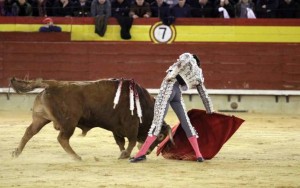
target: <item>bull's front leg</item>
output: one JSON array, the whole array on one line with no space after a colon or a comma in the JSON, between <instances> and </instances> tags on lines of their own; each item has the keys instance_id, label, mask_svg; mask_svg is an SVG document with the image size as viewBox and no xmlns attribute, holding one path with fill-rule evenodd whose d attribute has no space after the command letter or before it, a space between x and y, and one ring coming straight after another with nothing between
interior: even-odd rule
<instances>
[{"instance_id":1,"label":"bull's front leg","mask_svg":"<svg viewBox=\"0 0 300 188\"><path fill-rule=\"evenodd\" d=\"M116 142L119 147L121 152L125 150L125 138L121 136L116 135L118 134L113 133L114 138Z\"/></svg>"},{"instance_id":2,"label":"bull's front leg","mask_svg":"<svg viewBox=\"0 0 300 188\"><path fill-rule=\"evenodd\" d=\"M124 149L121 153L121 156L118 158L122 159L126 159L130 157L132 151L135 146L137 141L136 137L132 138L128 138L128 140L129 142L127 147L125 151Z\"/></svg>"}]
</instances>

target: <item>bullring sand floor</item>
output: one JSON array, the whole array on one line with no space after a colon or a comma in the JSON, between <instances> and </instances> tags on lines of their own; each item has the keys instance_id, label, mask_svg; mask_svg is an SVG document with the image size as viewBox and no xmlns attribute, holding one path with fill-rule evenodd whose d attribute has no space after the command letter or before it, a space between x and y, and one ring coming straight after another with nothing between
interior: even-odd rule
<instances>
[{"instance_id":1,"label":"bullring sand floor","mask_svg":"<svg viewBox=\"0 0 300 188\"><path fill-rule=\"evenodd\" d=\"M110 132L97 128L90 131L85 138L77 135L81 132L77 128L71 140L71 146L84 160L80 162L75 161L65 153L57 141L58 132L53 127L52 123L44 127L33 139L29 141L22 154L19 158L12 158L11 153L17 146L31 120L30 113L0 112L0 187L100 187L140 188L177 187L181 188L198 187L300 187L300 115L282 115L242 113L232 114L246 120L233 136L223 147L216 157L203 163L184 161L168 160L152 153L145 162L134 164L129 163L128 160L118 160L119 150ZM171 124L177 123L177 119L172 112L167 115L166 121ZM137 152L136 147L131 155Z\"/></svg>"}]
</instances>

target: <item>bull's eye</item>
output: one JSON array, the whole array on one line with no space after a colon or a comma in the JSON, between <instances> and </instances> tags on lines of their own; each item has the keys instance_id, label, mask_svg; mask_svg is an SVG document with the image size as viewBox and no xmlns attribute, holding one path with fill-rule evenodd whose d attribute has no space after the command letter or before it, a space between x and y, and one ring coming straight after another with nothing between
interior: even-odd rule
<instances>
[{"instance_id":1,"label":"bull's eye","mask_svg":"<svg viewBox=\"0 0 300 188\"><path fill-rule=\"evenodd\" d=\"M158 136L158 140L161 141L164 139L164 135L163 134L159 134Z\"/></svg>"}]
</instances>

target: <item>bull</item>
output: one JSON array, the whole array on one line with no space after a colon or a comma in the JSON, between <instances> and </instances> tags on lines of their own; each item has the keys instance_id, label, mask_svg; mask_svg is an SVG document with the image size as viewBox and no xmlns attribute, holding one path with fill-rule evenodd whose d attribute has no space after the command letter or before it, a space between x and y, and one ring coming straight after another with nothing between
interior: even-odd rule
<instances>
[{"instance_id":1,"label":"bull","mask_svg":"<svg viewBox=\"0 0 300 188\"><path fill-rule=\"evenodd\" d=\"M131 153L137 142L142 144L147 137L147 133L151 125L153 117L155 99L150 95L146 89L135 83L135 90L139 97L139 101L142 108L143 115L141 119L137 116L137 111L135 108L133 115L128 108L130 104L129 100L130 96L128 89L133 80L122 79L123 86L119 98L118 105L113 106L114 99L120 80L116 79L105 79L93 81L67 81L45 80L24 80L13 78L10 81L12 86L17 93L25 93L33 90L36 88L44 88L44 90L37 95L34 102L32 110L32 122L26 130L18 146L12 153L13 157L18 157L22 152L27 142L47 124L53 122L54 128L59 131L57 139L64 150L76 160L81 160L81 158L71 147L69 141L74 132L76 127L81 129L84 136L91 128L99 127L111 131L118 146L121 152L119 159L129 158ZM168 135L172 132L169 126L164 121L163 126L157 141L153 143L148 152L148 154ZM125 138L128 138L128 145L125 150Z\"/></svg>"}]
</instances>

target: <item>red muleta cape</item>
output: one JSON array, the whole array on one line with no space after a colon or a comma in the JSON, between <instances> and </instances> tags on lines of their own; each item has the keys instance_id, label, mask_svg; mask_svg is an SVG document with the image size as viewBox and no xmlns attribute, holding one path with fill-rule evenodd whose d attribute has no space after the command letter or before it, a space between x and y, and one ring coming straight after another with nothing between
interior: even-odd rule
<instances>
[{"instance_id":1,"label":"red muleta cape","mask_svg":"<svg viewBox=\"0 0 300 188\"><path fill-rule=\"evenodd\" d=\"M222 147L230 138L236 131L244 121L244 120L234 116L230 116L222 114L215 113L211 114L207 114L204 110L193 109L188 111L188 115L192 124L198 133L199 136L198 141L200 150L202 154L205 159L211 159L219 152ZM188 160L196 160L196 157L194 151L187 138L185 132L179 124L172 128L172 132L175 144L173 145L167 136L164 141L163 140L157 149L157 156L161 153L163 157L167 159Z\"/></svg>"}]
</instances>

